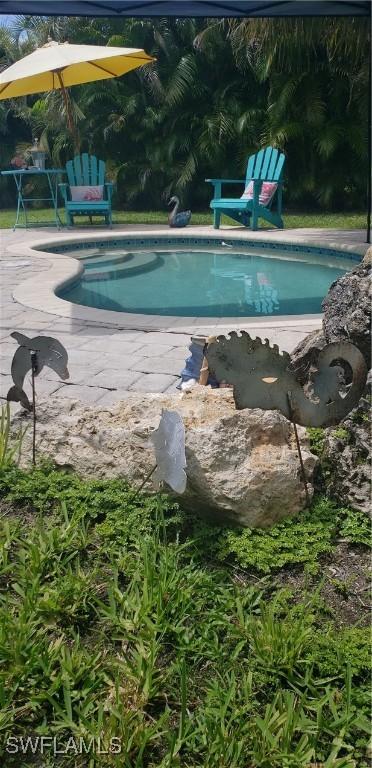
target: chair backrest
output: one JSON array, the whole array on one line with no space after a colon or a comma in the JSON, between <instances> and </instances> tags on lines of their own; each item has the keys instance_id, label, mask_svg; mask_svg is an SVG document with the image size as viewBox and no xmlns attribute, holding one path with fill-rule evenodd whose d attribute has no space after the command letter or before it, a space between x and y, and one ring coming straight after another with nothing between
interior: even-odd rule
<instances>
[{"instance_id":1,"label":"chair backrest","mask_svg":"<svg viewBox=\"0 0 372 768\"><path fill-rule=\"evenodd\" d=\"M257 153L249 157L248 161L246 177L246 183L255 179L271 181L281 181L285 159L285 155L274 147L268 147L261 150Z\"/></svg>"},{"instance_id":2,"label":"chair backrest","mask_svg":"<svg viewBox=\"0 0 372 768\"><path fill-rule=\"evenodd\" d=\"M68 182L70 186L94 186L103 185L105 182L105 163L103 160L99 160L94 156L83 153L82 156L78 155L66 163L66 170L68 178Z\"/></svg>"}]
</instances>

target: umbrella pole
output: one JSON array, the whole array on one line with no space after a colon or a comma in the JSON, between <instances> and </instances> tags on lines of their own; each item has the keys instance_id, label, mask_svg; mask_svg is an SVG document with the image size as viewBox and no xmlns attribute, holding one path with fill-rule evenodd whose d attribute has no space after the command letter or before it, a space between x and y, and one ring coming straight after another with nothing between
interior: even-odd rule
<instances>
[{"instance_id":1,"label":"umbrella pole","mask_svg":"<svg viewBox=\"0 0 372 768\"><path fill-rule=\"evenodd\" d=\"M80 143L78 135L72 114L70 97L67 90L64 85L60 71L56 71L57 76L59 81L66 112L67 122L69 130L73 138L74 146L75 151L79 151L80 147Z\"/></svg>"}]
</instances>

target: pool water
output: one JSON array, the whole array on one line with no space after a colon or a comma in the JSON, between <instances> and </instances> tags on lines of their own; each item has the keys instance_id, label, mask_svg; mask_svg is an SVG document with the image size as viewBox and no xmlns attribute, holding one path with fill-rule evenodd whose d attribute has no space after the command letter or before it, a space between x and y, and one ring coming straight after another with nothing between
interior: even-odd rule
<instances>
[{"instance_id":1,"label":"pool water","mask_svg":"<svg viewBox=\"0 0 372 768\"><path fill-rule=\"evenodd\" d=\"M90 251L70 253L81 260L84 266L84 273L78 281L59 292L60 297L77 304L114 311L159 315L209 317L251 317L277 315L320 314L322 301L333 281L352 268L348 261L313 252L309 254L274 251L262 254L228 247L212 249L170 249L125 251L94 248Z\"/></svg>"}]
</instances>

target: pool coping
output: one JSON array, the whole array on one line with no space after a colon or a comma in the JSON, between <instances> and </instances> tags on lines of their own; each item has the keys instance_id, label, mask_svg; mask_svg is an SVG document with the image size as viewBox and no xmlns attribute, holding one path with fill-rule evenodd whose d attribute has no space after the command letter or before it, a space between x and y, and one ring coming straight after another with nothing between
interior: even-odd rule
<instances>
[{"instance_id":1,"label":"pool coping","mask_svg":"<svg viewBox=\"0 0 372 768\"><path fill-rule=\"evenodd\" d=\"M47 261L50 268L42 273L42 282L39 274L21 283L13 290L13 298L24 306L72 320L77 320L96 325L108 325L115 328L150 331L194 332L196 326L210 327L227 326L238 327L247 331L251 328L269 328L310 326L315 329L321 327L322 314L310 315L277 315L247 318L241 317L211 317L148 315L113 311L88 307L70 302L57 296L55 292L75 281L83 271L83 266L76 258L63 254L58 254L47 250L48 247L58 247L76 242L93 243L104 241L129 239L133 241L160 239L184 240L190 238L202 241L214 239L221 242L235 240L253 244L266 243L268 247L276 246L279 250L282 245L301 246L315 249L319 248L329 251L336 250L341 253L363 257L368 247L368 243L362 244L334 243L320 239L311 241L303 235L286 237L281 230L280 238L273 237L271 232L268 240L266 231L252 233L232 230L213 230L209 232L199 232L194 228L187 231L172 231L171 235L163 229L126 231L86 232L76 232L34 240L30 242L9 245L7 251L19 255Z\"/></svg>"}]
</instances>

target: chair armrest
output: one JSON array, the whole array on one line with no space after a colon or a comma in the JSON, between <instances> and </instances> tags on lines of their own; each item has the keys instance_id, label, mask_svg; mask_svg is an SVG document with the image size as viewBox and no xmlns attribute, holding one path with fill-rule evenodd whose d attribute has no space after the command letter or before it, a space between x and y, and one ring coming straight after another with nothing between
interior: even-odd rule
<instances>
[{"instance_id":1,"label":"chair armrest","mask_svg":"<svg viewBox=\"0 0 372 768\"><path fill-rule=\"evenodd\" d=\"M229 179L205 179L205 181L212 184L214 188L213 195L214 193L214 200L220 199L222 196L222 184L228 183L233 184L245 184L245 180Z\"/></svg>"},{"instance_id":2,"label":"chair armrest","mask_svg":"<svg viewBox=\"0 0 372 768\"><path fill-rule=\"evenodd\" d=\"M106 188L107 192L107 198L111 203L111 201L113 190L114 185L113 182L105 182L104 187Z\"/></svg>"},{"instance_id":3,"label":"chair armrest","mask_svg":"<svg viewBox=\"0 0 372 768\"><path fill-rule=\"evenodd\" d=\"M245 184L246 182L244 178L244 180L240 179L205 179L205 182L208 182L213 184L220 183L231 183L235 184L240 183Z\"/></svg>"},{"instance_id":4,"label":"chair armrest","mask_svg":"<svg viewBox=\"0 0 372 768\"><path fill-rule=\"evenodd\" d=\"M67 194L67 189L69 188L69 184L65 183L59 183L58 186L59 189L63 198L64 202L67 202L68 197Z\"/></svg>"}]
</instances>

